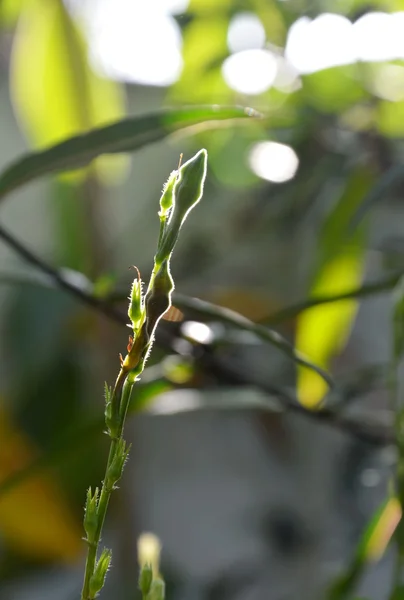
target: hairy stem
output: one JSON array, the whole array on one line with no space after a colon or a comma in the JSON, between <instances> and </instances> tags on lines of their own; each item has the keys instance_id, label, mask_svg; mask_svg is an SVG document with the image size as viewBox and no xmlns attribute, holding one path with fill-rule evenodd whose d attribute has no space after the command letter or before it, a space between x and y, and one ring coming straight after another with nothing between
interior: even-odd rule
<instances>
[{"instance_id":1,"label":"hairy stem","mask_svg":"<svg viewBox=\"0 0 404 600\"><path fill-rule=\"evenodd\" d=\"M98 550L101 539L103 527L110 499L114 486L108 486L108 473L116 456L118 441L122 438L133 384L127 381L128 371L122 367L118 376L112 396L111 403L117 405L119 417L120 417L116 437L111 437L110 448L103 482L97 509L98 523L94 539L91 543L88 543L88 549L82 593L82 600L91 600L90 589L89 591L90 579L94 572Z\"/></svg>"}]
</instances>

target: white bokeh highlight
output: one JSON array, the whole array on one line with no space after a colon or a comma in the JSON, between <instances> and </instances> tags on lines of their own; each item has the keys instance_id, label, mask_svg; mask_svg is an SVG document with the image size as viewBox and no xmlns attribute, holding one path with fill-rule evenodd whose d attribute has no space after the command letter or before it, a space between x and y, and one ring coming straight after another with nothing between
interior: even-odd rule
<instances>
[{"instance_id":1,"label":"white bokeh highlight","mask_svg":"<svg viewBox=\"0 0 404 600\"><path fill-rule=\"evenodd\" d=\"M258 49L263 48L266 38L264 26L258 16L250 12L242 12L236 14L230 21L228 30L227 39L228 47L230 52L233 53L251 49Z\"/></svg>"},{"instance_id":2,"label":"white bokeh highlight","mask_svg":"<svg viewBox=\"0 0 404 600\"><path fill-rule=\"evenodd\" d=\"M203 323L195 321L185 321L181 327L181 331L184 336L189 339L201 344L207 344L211 343L214 339L214 334L212 329L207 325Z\"/></svg>"},{"instance_id":3,"label":"white bokeh highlight","mask_svg":"<svg viewBox=\"0 0 404 600\"><path fill-rule=\"evenodd\" d=\"M81 14L87 30L91 59L95 69L110 78L122 81L147 85L167 86L173 83L179 78L182 68L182 37L180 29L172 15L186 11L188 0L149 0L145 2L141 0L99 0L95 2L84 2L76 8Z\"/></svg>"},{"instance_id":4,"label":"white bokeh highlight","mask_svg":"<svg viewBox=\"0 0 404 600\"><path fill-rule=\"evenodd\" d=\"M295 152L290 146L276 142L270 141L264 141L256 144L251 148L248 158L248 162L251 169L256 175L263 179L276 183L280 183L285 182L293 178L297 170L299 164L299 160Z\"/></svg>"},{"instance_id":5,"label":"white bokeh highlight","mask_svg":"<svg viewBox=\"0 0 404 600\"><path fill-rule=\"evenodd\" d=\"M239 52L228 57L224 62L222 66L222 74L227 85L234 90L240 93L248 95L257 95L263 93L271 87L275 80L277 73L277 60L273 53L267 50L259 49L252 49Z\"/></svg>"},{"instance_id":6,"label":"white bokeh highlight","mask_svg":"<svg viewBox=\"0 0 404 600\"><path fill-rule=\"evenodd\" d=\"M361 17L354 23L344 16L330 13L324 13L312 20L307 17L300 17L289 29L285 53L287 60L302 74L308 74L324 69L340 65L350 64L360 61L373 62L400 59L404 58L404 12L397 12L389 14L380 12L371 12Z\"/></svg>"}]
</instances>

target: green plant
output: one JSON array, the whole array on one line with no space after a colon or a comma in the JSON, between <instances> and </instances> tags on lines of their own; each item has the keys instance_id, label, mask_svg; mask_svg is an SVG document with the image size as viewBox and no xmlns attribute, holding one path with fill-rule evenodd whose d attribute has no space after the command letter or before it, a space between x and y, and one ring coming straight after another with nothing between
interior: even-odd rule
<instances>
[{"instance_id":1,"label":"green plant","mask_svg":"<svg viewBox=\"0 0 404 600\"><path fill-rule=\"evenodd\" d=\"M142 283L139 271L132 285L128 313L133 334L129 338L126 357L122 358L119 373L113 389L105 385L105 423L111 442L104 480L101 489L88 490L85 511L84 525L88 550L82 593L82 600L93 600L102 589L111 558L111 550L104 549L97 561L97 554L105 518L111 494L120 478L130 449L123 438L123 432L133 386L143 371L152 346L158 322L171 305L171 297L174 285L170 270L170 259L181 228L188 214L202 197L207 165L207 152L203 148L191 159L171 174L164 188L160 201L160 230L153 271L145 294L142 289ZM143 596L150 593L151 580ZM162 597L160 589L158 597Z\"/></svg>"}]
</instances>

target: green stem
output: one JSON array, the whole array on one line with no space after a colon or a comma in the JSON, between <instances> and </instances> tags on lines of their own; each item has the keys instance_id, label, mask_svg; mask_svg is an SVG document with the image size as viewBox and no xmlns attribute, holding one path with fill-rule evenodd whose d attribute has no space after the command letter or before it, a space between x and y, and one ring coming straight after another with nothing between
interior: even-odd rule
<instances>
[{"instance_id":1,"label":"green stem","mask_svg":"<svg viewBox=\"0 0 404 600\"><path fill-rule=\"evenodd\" d=\"M120 419L116 438L111 438L111 441L104 479L98 504L97 513L98 518L97 529L94 538L94 542L88 544L88 550L86 562L84 580L81 598L83 600L92 600L89 589L90 581L95 569L98 549L100 543L104 523L111 495L114 488L107 485L107 475L110 468L115 457L118 441L122 437L131 395L133 384L127 381L128 372L121 369L116 382L111 402L119 405L119 413Z\"/></svg>"}]
</instances>

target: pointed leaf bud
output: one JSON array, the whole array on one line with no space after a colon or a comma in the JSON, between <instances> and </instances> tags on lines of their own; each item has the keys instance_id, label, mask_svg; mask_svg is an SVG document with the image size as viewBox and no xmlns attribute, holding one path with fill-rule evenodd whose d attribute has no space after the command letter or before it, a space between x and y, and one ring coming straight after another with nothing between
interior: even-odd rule
<instances>
[{"instance_id":1,"label":"pointed leaf bud","mask_svg":"<svg viewBox=\"0 0 404 600\"><path fill-rule=\"evenodd\" d=\"M170 217L168 221L157 252L155 261L158 264L170 255L174 247L178 237L180 229L190 211L199 202L202 197L207 167L207 151L203 148L192 158L181 166L178 172L178 176L175 184L174 191L175 202Z\"/></svg>"},{"instance_id":2,"label":"pointed leaf bud","mask_svg":"<svg viewBox=\"0 0 404 600\"><path fill-rule=\"evenodd\" d=\"M162 195L160 199L160 210L159 215L161 218L166 216L169 209L173 206L174 200L174 187L177 180L178 171L174 170L170 175L167 181L164 186Z\"/></svg>"},{"instance_id":3,"label":"pointed leaf bud","mask_svg":"<svg viewBox=\"0 0 404 600\"><path fill-rule=\"evenodd\" d=\"M97 511L99 491L97 487L95 490L94 495L92 495L92 491L90 486L87 492L86 504L85 505L84 528L87 535L87 541L93 544L95 537L98 526L98 518Z\"/></svg>"},{"instance_id":4,"label":"pointed leaf bud","mask_svg":"<svg viewBox=\"0 0 404 600\"><path fill-rule=\"evenodd\" d=\"M147 596L147 600L164 600L165 598L165 584L163 580L159 578L153 580L151 585L150 590Z\"/></svg>"},{"instance_id":5,"label":"pointed leaf bud","mask_svg":"<svg viewBox=\"0 0 404 600\"><path fill-rule=\"evenodd\" d=\"M89 586L89 598L94 599L101 590L104 585L106 576L111 562L112 553L109 549L104 548L98 561L97 562L94 572L90 579Z\"/></svg>"},{"instance_id":6,"label":"pointed leaf bud","mask_svg":"<svg viewBox=\"0 0 404 600\"><path fill-rule=\"evenodd\" d=\"M146 563L140 569L138 586L144 597L147 595L150 590L153 578L153 570L151 564Z\"/></svg>"},{"instance_id":7,"label":"pointed leaf bud","mask_svg":"<svg viewBox=\"0 0 404 600\"><path fill-rule=\"evenodd\" d=\"M112 489L121 477L123 472L123 469L129 454L130 450L130 444L128 447L122 437L118 442L116 448L114 457L107 471L105 481L107 488Z\"/></svg>"},{"instance_id":8,"label":"pointed leaf bud","mask_svg":"<svg viewBox=\"0 0 404 600\"><path fill-rule=\"evenodd\" d=\"M129 298L130 301L128 311L128 315L131 321L133 329L134 329L135 333L139 328L141 326L144 314L143 306L142 287L142 282L140 278L139 271L138 273L138 277L134 279L131 290L131 294Z\"/></svg>"}]
</instances>

